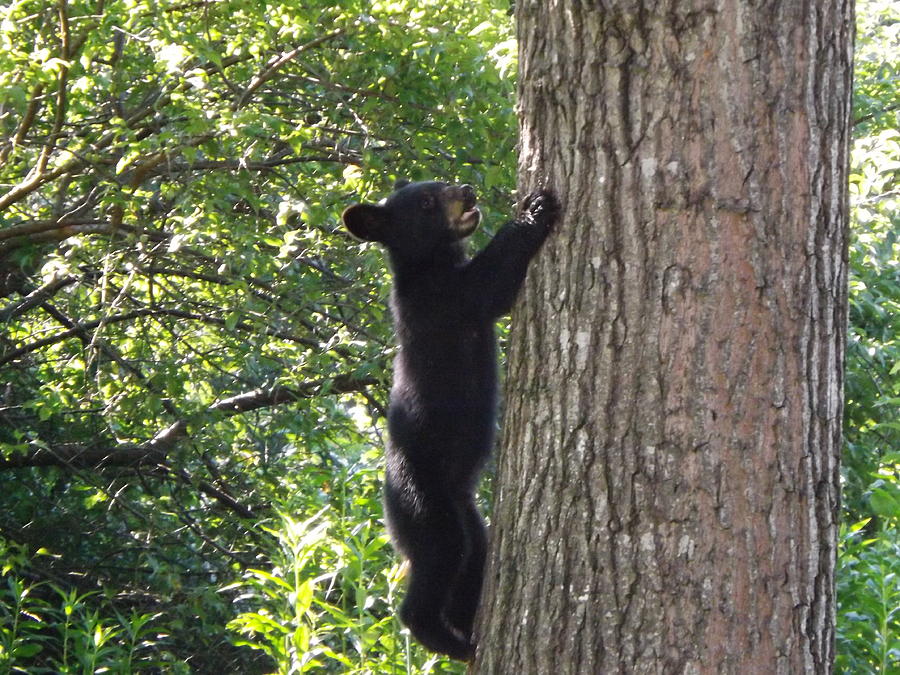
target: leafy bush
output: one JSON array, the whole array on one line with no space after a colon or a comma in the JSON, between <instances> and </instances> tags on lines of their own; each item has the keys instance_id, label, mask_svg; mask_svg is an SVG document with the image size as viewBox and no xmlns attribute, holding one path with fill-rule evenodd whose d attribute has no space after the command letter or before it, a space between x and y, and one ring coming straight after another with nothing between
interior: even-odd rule
<instances>
[{"instance_id":1,"label":"leafy bush","mask_svg":"<svg viewBox=\"0 0 900 675\"><path fill-rule=\"evenodd\" d=\"M838 571L838 595L841 607L837 649L836 671L844 673L895 673L900 660L900 573L897 562L900 558L900 545L894 537L865 538L867 521L861 521L855 525L841 528L841 548Z\"/></svg>"},{"instance_id":2,"label":"leafy bush","mask_svg":"<svg viewBox=\"0 0 900 675\"><path fill-rule=\"evenodd\" d=\"M166 635L161 629L160 614L147 614L133 610L125 616L97 592L80 594L75 590L67 590L52 582L29 582L13 568L26 565L27 560L21 552L8 549L3 557L7 561L2 570L0 589L0 668L5 672L91 673L107 671L119 673L130 673L165 666L168 672L182 671L166 648Z\"/></svg>"},{"instance_id":3,"label":"leafy bush","mask_svg":"<svg viewBox=\"0 0 900 675\"><path fill-rule=\"evenodd\" d=\"M857 2L858 26L855 72L855 134L850 177L852 236L850 250L850 322L846 361L843 490L844 511L838 562L837 672L852 674L900 672L900 492L900 349L900 184L900 10L895 3L870 0Z\"/></svg>"},{"instance_id":4,"label":"leafy bush","mask_svg":"<svg viewBox=\"0 0 900 675\"><path fill-rule=\"evenodd\" d=\"M240 611L227 627L242 637L234 639L235 644L251 647L268 655L282 674L306 672L363 673L417 672L462 673L465 666L430 655L412 642L392 611L402 580L401 567L391 552L383 526L373 515L380 513L378 482L373 480L371 470L358 465L341 471L338 478L346 490L335 496L334 503L302 521L282 512L271 527L262 526L272 536L265 546L269 563L265 569L246 569L240 581L222 590L227 593L238 591L234 604Z\"/></svg>"}]
</instances>

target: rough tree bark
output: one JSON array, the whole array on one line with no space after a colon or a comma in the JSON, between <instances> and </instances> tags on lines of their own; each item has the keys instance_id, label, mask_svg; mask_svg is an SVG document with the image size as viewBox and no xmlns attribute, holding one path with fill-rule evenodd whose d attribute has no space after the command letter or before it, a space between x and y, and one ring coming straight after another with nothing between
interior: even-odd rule
<instances>
[{"instance_id":1,"label":"rough tree bark","mask_svg":"<svg viewBox=\"0 0 900 675\"><path fill-rule=\"evenodd\" d=\"M754 3L736 0L632 1L516 0L520 53L520 183L525 193L543 180L559 192L565 208L563 224L538 257L514 316L488 581L483 602L477 673L828 673L833 659L834 579L843 362L846 315L847 178L853 15L851 0Z\"/></svg>"}]
</instances>

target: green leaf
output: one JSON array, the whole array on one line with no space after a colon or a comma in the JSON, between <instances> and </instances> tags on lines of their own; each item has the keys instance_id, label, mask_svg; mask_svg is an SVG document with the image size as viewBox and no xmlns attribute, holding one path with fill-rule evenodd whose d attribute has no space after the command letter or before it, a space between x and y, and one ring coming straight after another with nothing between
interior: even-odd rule
<instances>
[{"instance_id":1,"label":"green leaf","mask_svg":"<svg viewBox=\"0 0 900 675\"><path fill-rule=\"evenodd\" d=\"M34 657L43 650L43 646L35 642L28 642L26 643L20 643L13 647L12 652L13 658L18 659L28 659Z\"/></svg>"},{"instance_id":2,"label":"green leaf","mask_svg":"<svg viewBox=\"0 0 900 675\"><path fill-rule=\"evenodd\" d=\"M900 497L896 485L892 490L884 488L874 489L869 498L870 503L874 512L883 517L888 518L900 518Z\"/></svg>"}]
</instances>

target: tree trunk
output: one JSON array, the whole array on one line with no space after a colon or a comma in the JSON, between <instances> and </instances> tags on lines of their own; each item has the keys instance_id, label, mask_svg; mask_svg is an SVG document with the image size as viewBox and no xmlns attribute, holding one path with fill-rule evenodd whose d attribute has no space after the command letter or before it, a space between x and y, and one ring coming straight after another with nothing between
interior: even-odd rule
<instances>
[{"instance_id":1,"label":"tree trunk","mask_svg":"<svg viewBox=\"0 0 900 675\"><path fill-rule=\"evenodd\" d=\"M756 4L731 0L593 2L516 0L520 53L520 184L523 194L544 180L564 202L564 220L535 263L514 316L506 391L507 407L493 517L492 552L482 611L481 642L474 672L542 674L641 673L826 673L833 662L842 372L846 317L847 180L853 11L850 0Z\"/></svg>"}]
</instances>

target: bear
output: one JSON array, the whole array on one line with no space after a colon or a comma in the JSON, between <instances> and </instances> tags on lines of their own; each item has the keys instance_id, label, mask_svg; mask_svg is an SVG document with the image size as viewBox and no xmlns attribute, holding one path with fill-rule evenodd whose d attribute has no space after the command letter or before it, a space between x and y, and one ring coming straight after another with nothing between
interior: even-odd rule
<instances>
[{"instance_id":1,"label":"bear","mask_svg":"<svg viewBox=\"0 0 900 675\"><path fill-rule=\"evenodd\" d=\"M382 204L355 204L342 213L343 224L357 239L380 243L386 250L393 276L390 304L399 349L395 357L387 417L388 439L385 454L384 508L388 532L395 548L408 561L409 579L399 615L412 634L427 649L467 662L475 656L473 628L481 593L487 549L486 527L475 503L476 483L493 447L498 403L495 322L512 308L530 262L550 232L559 215L559 204L551 191L539 190L527 197L520 217L503 226L482 251L469 260L462 241L476 230L482 218L472 186L436 182L398 182L393 193Z\"/></svg>"}]
</instances>

